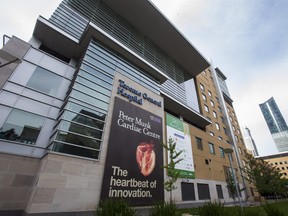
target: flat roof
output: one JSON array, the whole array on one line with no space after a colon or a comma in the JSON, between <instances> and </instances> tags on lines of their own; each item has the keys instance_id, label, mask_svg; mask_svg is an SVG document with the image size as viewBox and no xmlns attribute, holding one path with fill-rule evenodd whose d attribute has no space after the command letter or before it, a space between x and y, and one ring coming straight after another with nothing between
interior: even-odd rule
<instances>
[{"instance_id":1,"label":"flat roof","mask_svg":"<svg viewBox=\"0 0 288 216\"><path fill-rule=\"evenodd\" d=\"M113 9L117 13L141 32L150 40L157 46L165 52L188 72L190 76L186 79L193 78L210 66L209 62L189 41L156 7L151 1L147 0L127 0L123 1L111 0L103 0L103 2Z\"/></svg>"},{"instance_id":2,"label":"flat roof","mask_svg":"<svg viewBox=\"0 0 288 216\"><path fill-rule=\"evenodd\" d=\"M287 157L288 155L288 151L283 151L285 152L280 152L268 155L262 156L258 156L254 158L266 160L271 159L279 158L283 157Z\"/></svg>"},{"instance_id":3,"label":"flat roof","mask_svg":"<svg viewBox=\"0 0 288 216\"><path fill-rule=\"evenodd\" d=\"M123 1L107 0L103 0L103 2L113 9L118 14L137 29L158 47L167 54L187 72L184 78L187 80L195 77L209 66L209 62L185 37L152 3L148 0L127 0ZM44 18L40 16L37 21L34 30L33 35L37 38L41 40L43 44L56 51L69 57L74 57L79 58L88 42L78 41L63 31L52 25ZM137 65L145 70L153 76L160 80L161 83L165 81L168 77L161 72L137 54L128 49L119 42L111 40L112 37L108 38L100 28L94 30L94 34L91 34L92 30L91 29L92 23L89 23L81 39L82 40L87 39L87 30L90 36L100 40L103 43L109 47L114 49Z\"/></svg>"}]
</instances>

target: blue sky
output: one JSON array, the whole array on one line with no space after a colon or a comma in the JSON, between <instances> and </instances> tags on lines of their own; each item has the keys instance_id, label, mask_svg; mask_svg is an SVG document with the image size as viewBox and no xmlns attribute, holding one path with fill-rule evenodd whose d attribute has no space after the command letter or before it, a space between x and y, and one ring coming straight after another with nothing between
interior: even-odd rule
<instances>
[{"instance_id":1,"label":"blue sky","mask_svg":"<svg viewBox=\"0 0 288 216\"><path fill-rule=\"evenodd\" d=\"M219 67L222 72L226 75L231 97L234 101L234 106L240 125L249 127L261 155L276 153L276 149L259 107L259 105L273 96L287 122L288 118L288 100L286 95L288 91L288 9L288 0L179 0L175 1L161 0L151 0L162 12L206 58L212 60L215 67ZM49 18L61 0L51 0L47 1L31 0L22 1L18 0L8 0L0 6L0 35L6 34L9 36L14 35L26 41L31 37L36 20L39 15Z\"/></svg>"}]
</instances>

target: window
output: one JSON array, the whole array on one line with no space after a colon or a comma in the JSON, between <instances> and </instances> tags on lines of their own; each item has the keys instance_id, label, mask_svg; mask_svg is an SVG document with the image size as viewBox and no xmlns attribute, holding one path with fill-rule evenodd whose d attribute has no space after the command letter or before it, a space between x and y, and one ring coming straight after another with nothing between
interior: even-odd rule
<instances>
[{"instance_id":1,"label":"window","mask_svg":"<svg viewBox=\"0 0 288 216\"><path fill-rule=\"evenodd\" d=\"M210 99L210 103L213 108L215 106L213 101L211 100Z\"/></svg>"},{"instance_id":2,"label":"window","mask_svg":"<svg viewBox=\"0 0 288 216\"><path fill-rule=\"evenodd\" d=\"M224 123L224 119L221 115L221 122Z\"/></svg>"},{"instance_id":3,"label":"window","mask_svg":"<svg viewBox=\"0 0 288 216\"><path fill-rule=\"evenodd\" d=\"M203 148L202 139L197 137L196 136L197 149L202 150L203 150Z\"/></svg>"},{"instance_id":4,"label":"window","mask_svg":"<svg viewBox=\"0 0 288 216\"><path fill-rule=\"evenodd\" d=\"M43 68L39 67L36 68L36 69L29 80L27 84L27 86L47 94L54 96L56 95L60 85L61 85L62 79L62 77L51 72Z\"/></svg>"},{"instance_id":5,"label":"window","mask_svg":"<svg viewBox=\"0 0 288 216\"><path fill-rule=\"evenodd\" d=\"M230 121L232 122L232 118L233 117L229 116Z\"/></svg>"},{"instance_id":6,"label":"window","mask_svg":"<svg viewBox=\"0 0 288 216\"><path fill-rule=\"evenodd\" d=\"M219 147L219 151L220 155L221 158L225 158L225 156L224 149L221 147Z\"/></svg>"},{"instance_id":7,"label":"window","mask_svg":"<svg viewBox=\"0 0 288 216\"><path fill-rule=\"evenodd\" d=\"M239 141L238 136L235 136L235 140L238 142Z\"/></svg>"},{"instance_id":8,"label":"window","mask_svg":"<svg viewBox=\"0 0 288 216\"><path fill-rule=\"evenodd\" d=\"M217 114L214 110L213 113L214 118L217 118Z\"/></svg>"},{"instance_id":9,"label":"window","mask_svg":"<svg viewBox=\"0 0 288 216\"><path fill-rule=\"evenodd\" d=\"M279 164L282 165L283 164L280 160Z\"/></svg>"},{"instance_id":10,"label":"window","mask_svg":"<svg viewBox=\"0 0 288 216\"><path fill-rule=\"evenodd\" d=\"M239 147L238 146L239 153L242 154L242 149Z\"/></svg>"},{"instance_id":11,"label":"window","mask_svg":"<svg viewBox=\"0 0 288 216\"><path fill-rule=\"evenodd\" d=\"M218 123L215 123L216 129L220 131L220 127Z\"/></svg>"},{"instance_id":12,"label":"window","mask_svg":"<svg viewBox=\"0 0 288 216\"><path fill-rule=\"evenodd\" d=\"M237 133L240 134L240 130L238 129L237 128Z\"/></svg>"},{"instance_id":13,"label":"window","mask_svg":"<svg viewBox=\"0 0 288 216\"><path fill-rule=\"evenodd\" d=\"M207 143L209 144L209 150L211 154L215 154L214 144L211 143Z\"/></svg>"},{"instance_id":14,"label":"window","mask_svg":"<svg viewBox=\"0 0 288 216\"><path fill-rule=\"evenodd\" d=\"M218 111L221 112L222 112L221 106L220 108L218 105Z\"/></svg>"},{"instance_id":15,"label":"window","mask_svg":"<svg viewBox=\"0 0 288 216\"><path fill-rule=\"evenodd\" d=\"M197 185L198 191L199 200L210 200L210 194L209 185L207 184L202 184L198 183Z\"/></svg>"},{"instance_id":16,"label":"window","mask_svg":"<svg viewBox=\"0 0 288 216\"><path fill-rule=\"evenodd\" d=\"M202 96L203 100L207 101L205 100L207 100L205 95L203 93Z\"/></svg>"},{"instance_id":17,"label":"window","mask_svg":"<svg viewBox=\"0 0 288 216\"><path fill-rule=\"evenodd\" d=\"M41 129L44 122L44 118L37 115L22 111L21 110L13 109L9 115L5 122L1 128L0 133L0 139L2 139L14 141L23 143L33 145L35 144Z\"/></svg>"},{"instance_id":18,"label":"window","mask_svg":"<svg viewBox=\"0 0 288 216\"><path fill-rule=\"evenodd\" d=\"M204 84L200 84L200 89L204 91L205 89L203 85Z\"/></svg>"},{"instance_id":19,"label":"window","mask_svg":"<svg viewBox=\"0 0 288 216\"><path fill-rule=\"evenodd\" d=\"M232 124L232 128L234 132L235 130L235 128Z\"/></svg>"},{"instance_id":20,"label":"window","mask_svg":"<svg viewBox=\"0 0 288 216\"><path fill-rule=\"evenodd\" d=\"M195 196L194 183L191 183L181 182L181 186L182 198L183 201L191 200L195 200Z\"/></svg>"},{"instance_id":21,"label":"window","mask_svg":"<svg viewBox=\"0 0 288 216\"><path fill-rule=\"evenodd\" d=\"M205 111L209 113L209 109L208 106L204 105L204 107Z\"/></svg>"},{"instance_id":22,"label":"window","mask_svg":"<svg viewBox=\"0 0 288 216\"><path fill-rule=\"evenodd\" d=\"M214 134L211 130L210 132L210 135L213 136L214 136Z\"/></svg>"},{"instance_id":23,"label":"window","mask_svg":"<svg viewBox=\"0 0 288 216\"><path fill-rule=\"evenodd\" d=\"M211 98L212 94L208 89L208 94Z\"/></svg>"},{"instance_id":24,"label":"window","mask_svg":"<svg viewBox=\"0 0 288 216\"><path fill-rule=\"evenodd\" d=\"M218 139L222 141L224 139L220 136L218 136Z\"/></svg>"},{"instance_id":25,"label":"window","mask_svg":"<svg viewBox=\"0 0 288 216\"><path fill-rule=\"evenodd\" d=\"M223 199L224 198L223 194L222 187L221 185L216 185L216 187L218 199Z\"/></svg>"},{"instance_id":26,"label":"window","mask_svg":"<svg viewBox=\"0 0 288 216\"><path fill-rule=\"evenodd\" d=\"M284 161L284 164L287 164L287 161Z\"/></svg>"}]
</instances>

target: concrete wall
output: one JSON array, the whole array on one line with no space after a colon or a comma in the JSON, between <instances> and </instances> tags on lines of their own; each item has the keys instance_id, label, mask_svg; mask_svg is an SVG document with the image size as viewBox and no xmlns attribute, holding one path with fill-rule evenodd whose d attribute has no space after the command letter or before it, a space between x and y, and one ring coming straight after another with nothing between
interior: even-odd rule
<instances>
[{"instance_id":1,"label":"concrete wall","mask_svg":"<svg viewBox=\"0 0 288 216\"><path fill-rule=\"evenodd\" d=\"M2 49L4 51L12 55L21 60L29 49L31 45L15 37L12 37ZM2 65L6 64L8 61L0 57L0 90L2 88L10 76L16 68L17 67L17 63L12 63L2 67L1 66Z\"/></svg>"},{"instance_id":2,"label":"concrete wall","mask_svg":"<svg viewBox=\"0 0 288 216\"><path fill-rule=\"evenodd\" d=\"M0 154L0 211L5 210L21 210L25 209L31 193L36 182L35 174L37 173L38 168L40 164L40 159L4 154Z\"/></svg>"},{"instance_id":3,"label":"concrete wall","mask_svg":"<svg viewBox=\"0 0 288 216\"><path fill-rule=\"evenodd\" d=\"M102 177L102 168L103 164L90 160L83 159L50 153L42 159L37 181L26 210L29 214L34 213L57 212L91 211L94 210L99 200Z\"/></svg>"}]
</instances>

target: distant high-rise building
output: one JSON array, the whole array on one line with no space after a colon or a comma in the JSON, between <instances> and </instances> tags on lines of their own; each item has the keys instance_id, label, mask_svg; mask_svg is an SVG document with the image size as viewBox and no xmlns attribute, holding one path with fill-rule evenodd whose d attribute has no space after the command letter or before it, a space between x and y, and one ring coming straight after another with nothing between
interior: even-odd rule
<instances>
[{"instance_id":1,"label":"distant high-rise building","mask_svg":"<svg viewBox=\"0 0 288 216\"><path fill-rule=\"evenodd\" d=\"M251 134L250 129L247 127L246 127L242 129L244 141L246 147L253 155L254 156L259 156L259 154L253 138Z\"/></svg>"},{"instance_id":2,"label":"distant high-rise building","mask_svg":"<svg viewBox=\"0 0 288 216\"><path fill-rule=\"evenodd\" d=\"M286 151L288 150L288 128L286 123L275 101L273 97L270 98L270 99L263 103L259 105L263 114L273 139L279 152Z\"/></svg>"}]
</instances>

